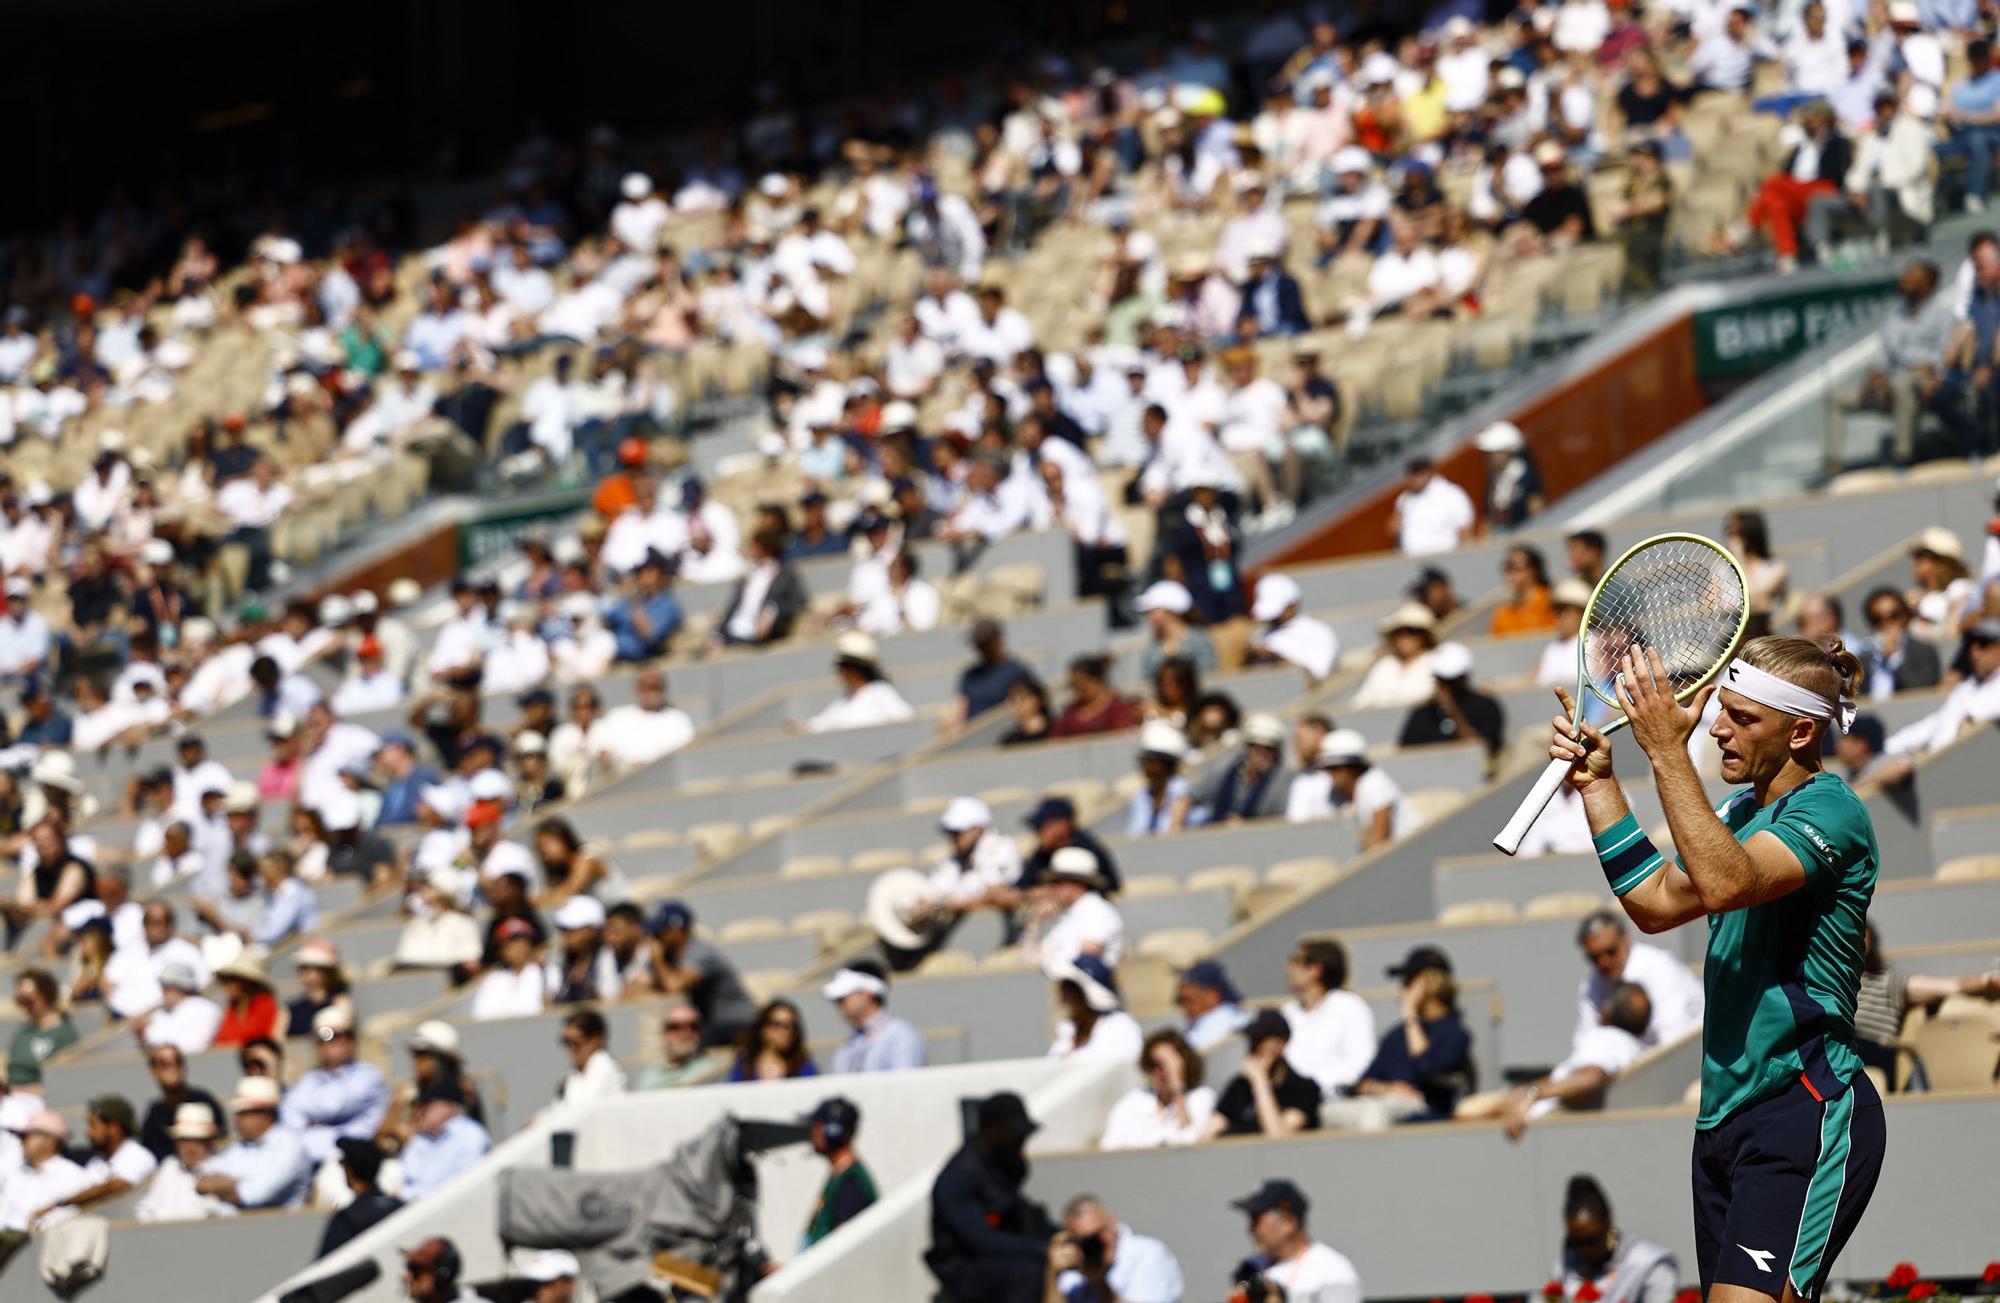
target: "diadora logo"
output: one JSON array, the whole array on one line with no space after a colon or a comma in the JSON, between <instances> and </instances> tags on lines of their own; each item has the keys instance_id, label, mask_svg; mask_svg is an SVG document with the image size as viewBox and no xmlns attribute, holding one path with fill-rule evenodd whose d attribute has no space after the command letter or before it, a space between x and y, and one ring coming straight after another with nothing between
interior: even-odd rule
<instances>
[{"instance_id":1,"label":"diadora logo","mask_svg":"<svg viewBox=\"0 0 2000 1303\"><path fill-rule=\"evenodd\" d=\"M1774 1251L1755 1250L1739 1244L1738 1246L1751 1258L1761 1272L1768 1274L1772 1272L1770 1262L1775 1256Z\"/></svg>"}]
</instances>

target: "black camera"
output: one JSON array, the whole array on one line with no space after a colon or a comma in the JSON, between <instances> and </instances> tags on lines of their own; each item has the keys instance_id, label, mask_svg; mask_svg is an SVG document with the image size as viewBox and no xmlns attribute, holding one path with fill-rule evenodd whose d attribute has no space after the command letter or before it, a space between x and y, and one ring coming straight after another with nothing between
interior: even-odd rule
<instances>
[{"instance_id":1,"label":"black camera","mask_svg":"<svg viewBox=\"0 0 2000 1303\"><path fill-rule=\"evenodd\" d=\"M1073 1239L1080 1252L1083 1268L1093 1271L1102 1267L1106 1258L1107 1247L1104 1237L1100 1234Z\"/></svg>"},{"instance_id":2,"label":"black camera","mask_svg":"<svg viewBox=\"0 0 2000 1303\"><path fill-rule=\"evenodd\" d=\"M1267 1278L1253 1259L1245 1259L1239 1263L1232 1274L1231 1303L1286 1303L1286 1292L1281 1286Z\"/></svg>"}]
</instances>

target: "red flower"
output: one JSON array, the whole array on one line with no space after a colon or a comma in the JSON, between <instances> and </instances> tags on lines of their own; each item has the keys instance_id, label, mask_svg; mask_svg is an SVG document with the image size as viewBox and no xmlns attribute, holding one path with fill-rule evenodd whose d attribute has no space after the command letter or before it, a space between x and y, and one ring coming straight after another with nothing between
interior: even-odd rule
<instances>
[{"instance_id":1,"label":"red flower","mask_svg":"<svg viewBox=\"0 0 2000 1303\"><path fill-rule=\"evenodd\" d=\"M1906 1290L1920 1279L1918 1269L1910 1262L1897 1263L1883 1283L1893 1290Z\"/></svg>"},{"instance_id":2,"label":"red flower","mask_svg":"<svg viewBox=\"0 0 2000 1303\"><path fill-rule=\"evenodd\" d=\"M1565 1293L1562 1283L1558 1280L1552 1279L1542 1287L1541 1296L1550 1303L1554 1303L1565 1298Z\"/></svg>"},{"instance_id":3,"label":"red flower","mask_svg":"<svg viewBox=\"0 0 2000 1303\"><path fill-rule=\"evenodd\" d=\"M1675 1296L1673 1303L1703 1303L1699 1290L1695 1288L1689 1288L1681 1291Z\"/></svg>"},{"instance_id":4,"label":"red flower","mask_svg":"<svg viewBox=\"0 0 2000 1303\"><path fill-rule=\"evenodd\" d=\"M1908 1289L1906 1297L1914 1303L1930 1298L1938 1292L1938 1286L1934 1281L1921 1280L1912 1284Z\"/></svg>"},{"instance_id":5,"label":"red flower","mask_svg":"<svg viewBox=\"0 0 2000 1303\"><path fill-rule=\"evenodd\" d=\"M1985 1268L1982 1277L1982 1283L2000 1283L2000 1261L1990 1262Z\"/></svg>"},{"instance_id":6,"label":"red flower","mask_svg":"<svg viewBox=\"0 0 2000 1303\"><path fill-rule=\"evenodd\" d=\"M1489 1294L1475 1294L1464 1299L1462 1303L1496 1303L1495 1298Z\"/></svg>"},{"instance_id":7,"label":"red flower","mask_svg":"<svg viewBox=\"0 0 2000 1303\"><path fill-rule=\"evenodd\" d=\"M1601 1291L1597 1288L1593 1282L1585 1281L1580 1286L1574 1296L1576 1303L1599 1303L1603 1296Z\"/></svg>"}]
</instances>

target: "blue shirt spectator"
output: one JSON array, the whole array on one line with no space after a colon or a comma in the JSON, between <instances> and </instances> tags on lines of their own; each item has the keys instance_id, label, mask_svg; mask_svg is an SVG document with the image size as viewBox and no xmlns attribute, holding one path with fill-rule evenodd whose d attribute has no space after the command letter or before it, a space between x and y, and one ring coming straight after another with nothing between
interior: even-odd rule
<instances>
[{"instance_id":1,"label":"blue shirt spectator","mask_svg":"<svg viewBox=\"0 0 2000 1303\"><path fill-rule=\"evenodd\" d=\"M312 887L287 871L287 875L270 888L264 909L253 935L255 941L269 950L290 937L307 934L318 929L319 914L316 896ZM315 1156L323 1160L327 1155Z\"/></svg>"},{"instance_id":2,"label":"blue shirt spectator","mask_svg":"<svg viewBox=\"0 0 2000 1303\"><path fill-rule=\"evenodd\" d=\"M958 679L958 696L962 704L958 716L959 722L971 720L1001 705L1016 682L1034 678L1029 668L1008 654L1001 625L996 621L988 619L977 622L970 640L980 658L963 671Z\"/></svg>"},{"instance_id":3,"label":"blue shirt spectator","mask_svg":"<svg viewBox=\"0 0 2000 1303\"><path fill-rule=\"evenodd\" d=\"M226 1176L234 1180L234 1202L246 1210L302 1207L310 1187L314 1168L299 1134L277 1123L268 1107L244 1110L240 1098L236 1115L238 1139L202 1166L202 1175Z\"/></svg>"},{"instance_id":4,"label":"blue shirt spectator","mask_svg":"<svg viewBox=\"0 0 2000 1303\"><path fill-rule=\"evenodd\" d=\"M821 992L823 997L835 1003L854 1031L833 1055L831 1073L876 1072L921 1068L927 1063L927 1050L921 1034L911 1023L890 1014L884 1007L888 986L885 973L875 964L860 960L837 971Z\"/></svg>"},{"instance_id":5,"label":"blue shirt spectator","mask_svg":"<svg viewBox=\"0 0 2000 1303\"><path fill-rule=\"evenodd\" d=\"M316 1165L336 1156L339 1139L373 1140L391 1104L391 1092L387 1080L375 1065L349 1060L336 1067L320 1067L303 1075L285 1094L280 1113L282 1123L299 1134L306 1152ZM321 1016L316 1035L325 1036L334 1020ZM334 1032L336 1038L345 1041L351 1056L352 1033Z\"/></svg>"},{"instance_id":6,"label":"blue shirt spectator","mask_svg":"<svg viewBox=\"0 0 2000 1303\"><path fill-rule=\"evenodd\" d=\"M667 585L667 568L664 559L649 553L647 560L641 564L634 591L614 604L606 615L607 626L614 636L617 660L631 662L648 660L659 655L684 618L681 609Z\"/></svg>"},{"instance_id":7,"label":"blue shirt spectator","mask_svg":"<svg viewBox=\"0 0 2000 1303\"><path fill-rule=\"evenodd\" d=\"M420 791L439 782L437 773L428 766L411 762L402 776L393 778L382 788L382 802L374 825L379 828L417 823L417 809Z\"/></svg>"},{"instance_id":8,"label":"blue shirt spectator","mask_svg":"<svg viewBox=\"0 0 2000 1303\"><path fill-rule=\"evenodd\" d=\"M428 1196L457 1176L473 1168L492 1146L486 1129L457 1110L460 1106L445 1097L457 1093L454 1085L446 1082L447 1090L434 1089L421 1105L419 1129L413 1133L400 1154L404 1173L404 1198L411 1203ZM442 1117L434 1117L432 1110L447 1110Z\"/></svg>"}]
</instances>

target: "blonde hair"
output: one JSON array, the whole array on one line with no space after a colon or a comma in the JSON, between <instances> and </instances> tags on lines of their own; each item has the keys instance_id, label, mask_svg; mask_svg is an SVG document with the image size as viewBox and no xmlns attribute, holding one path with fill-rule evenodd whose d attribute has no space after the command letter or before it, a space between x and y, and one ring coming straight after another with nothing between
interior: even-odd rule
<instances>
[{"instance_id":1,"label":"blonde hair","mask_svg":"<svg viewBox=\"0 0 2000 1303\"><path fill-rule=\"evenodd\" d=\"M1844 696L1851 699L1857 697L1863 673L1860 660L1845 648L1839 636L1832 637L1825 647L1804 638L1772 635L1753 639L1744 644L1737 656L1748 664L1837 703ZM1824 721L1826 729L1832 727L1832 721Z\"/></svg>"}]
</instances>

